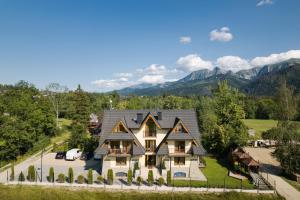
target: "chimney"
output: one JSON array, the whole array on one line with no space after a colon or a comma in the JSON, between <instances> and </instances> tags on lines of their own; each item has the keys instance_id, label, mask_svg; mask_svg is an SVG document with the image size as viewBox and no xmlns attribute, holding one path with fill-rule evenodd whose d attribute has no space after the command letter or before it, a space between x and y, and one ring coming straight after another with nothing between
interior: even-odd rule
<instances>
[{"instance_id":1,"label":"chimney","mask_svg":"<svg viewBox=\"0 0 300 200\"><path fill-rule=\"evenodd\" d=\"M137 113L137 123L140 124L143 120L143 113Z\"/></svg>"},{"instance_id":2,"label":"chimney","mask_svg":"<svg viewBox=\"0 0 300 200\"><path fill-rule=\"evenodd\" d=\"M157 112L158 120L162 120L162 112L158 111L160 112Z\"/></svg>"}]
</instances>

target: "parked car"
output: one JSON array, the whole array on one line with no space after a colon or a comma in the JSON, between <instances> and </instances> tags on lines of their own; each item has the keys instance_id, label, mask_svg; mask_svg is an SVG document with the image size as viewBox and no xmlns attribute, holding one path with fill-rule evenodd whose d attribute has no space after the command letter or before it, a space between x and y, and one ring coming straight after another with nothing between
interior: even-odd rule
<instances>
[{"instance_id":1,"label":"parked car","mask_svg":"<svg viewBox=\"0 0 300 200\"><path fill-rule=\"evenodd\" d=\"M64 159L66 155L66 152L62 151L58 152L57 151L55 158L56 159Z\"/></svg>"},{"instance_id":2,"label":"parked car","mask_svg":"<svg viewBox=\"0 0 300 200\"><path fill-rule=\"evenodd\" d=\"M80 150L81 149L72 149L68 151L67 150L66 156L66 160L74 160L80 157L82 153Z\"/></svg>"},{"instance_id":3,"label":"parked car","mask_svg":"<svg viewBox=\"0 0 300 200\"><path fill-rule=\"evenodd\" d=\"M80 155L80 160L88 160L93 157L93 154L91 153L82 153L81 157Z\"/></svg>"}]
</instances>

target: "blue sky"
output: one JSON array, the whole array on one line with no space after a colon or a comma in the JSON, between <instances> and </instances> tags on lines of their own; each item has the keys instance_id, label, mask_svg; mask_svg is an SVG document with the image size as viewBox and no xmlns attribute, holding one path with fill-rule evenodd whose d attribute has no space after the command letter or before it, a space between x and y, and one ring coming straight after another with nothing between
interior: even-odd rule
<instances>
[{"instance_id":1,"label":"blue sky","mask_svg":"<svg viewBox=\"0 0 300 200\"><path fill-rule=\"evenodd\" d=\"M14 84L19 80L26 80L43 89L49 82L58 82L73 89L80 83L84 89L91 91L106 91L140 83L158 83L181 78L193 70L210 69L217 65L226 70L236 71L264 64L277 62L290 57L300 57L300 22L300 0L211 0L207 1L191 0L150 0L110 0L104 1L88 0L84 1L74 0L25 0L0 0L0 83Z\"/></svg>"}]
</instances>

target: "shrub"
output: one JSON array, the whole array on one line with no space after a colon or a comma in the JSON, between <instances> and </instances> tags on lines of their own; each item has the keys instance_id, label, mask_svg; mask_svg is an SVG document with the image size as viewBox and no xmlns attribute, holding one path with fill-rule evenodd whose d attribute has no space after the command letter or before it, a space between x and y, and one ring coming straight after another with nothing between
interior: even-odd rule
<instances>
[{"instance_id":1,"label":"shrub","mask_svg":"<svg viewBox=\"0 0 300 200\"><path fill-rule=\"evenodd\" d=\"M84 182L84 176L83 175L79 175L77 178L77 183L79 184L83 184Z\"/></svg>"},{"instance_id":2,"label":"shrub","mask_svg":"<svg viewBox=\"0 0 300 200\"><path fill-rule=\"evenodd\" d=\"M52 166L49 170L49 174L48 179L49 182L54 182L55 180L54 176L55 178L54 173L54 169Z\"/></svg>"},{"instance_id":3,"label":"shrub","mask_svg":"<svg viewBox=\"0 0 300 200\"><path fill-rule=\"evenodd\" d=\"M99 184L103 182L104 180L104 179L100 174L97 178L97 180Z\"/></svg>"},{"instance_id":4,"label":"shrub","mask_svg":"<svg viewBox=\"0 0 300 200\"><path fill-rule=\"evenodd\" d=\"M113 178L114 180L113 175L113 170L111 169L109 169L107 173L107 181L109 185L112 185L113 183Z\"/></svg>"},{"instance_id":5,"label":"shrub","mask_svg":"<svg viewBox=\"0 0 300 200\"><path fill-rule=\"evenodd\" d=\"M136 162L134 164L133 172L133 176L135 176L136 169L137 171L139 168L139 164L140 163Z\"/></svg>"},{"instance_id":6,"label":"shrub","mask_svg":"<svg viewBox=\"0 0 300 200\"><path fill-rule=\"evenodd\" d=\"M143 180L140 176L138 176L136 182L137 180L137 185L141 185L141 184Z\"/></svg>"},{"instance_id":7,"label":"shrub","mask_svg":"<svg viewBox=\"0 0 300 200\"><path fill-rule=\"evenodd\" d=\"M73 183L74 182L74 178L73 169L70 167L68 170L68 179L69 183Z\"/></svg>"},{"instance_id":8,"label":"shrub","mask_svg":"<svg viewBox=\"0 0 300 200\"><path fill-rule=\"evenodd\" d=\"M128 170L127 179L128 185L131 185L132 183L132 178L133 174L132 176L132 170L130 169Z\"/></svg>"},{"instance_id":9,"label":"shrub","mask_svg":"<svg viewBox=\"0 0 300 200\"><path fill-rule=\"evenodd\" d=\"M164 181L163 177L160 177L158 180L159 187L160 186L162 186L163 185L165 181Z\"/></svg>"},{"instance_id":10,"label":"shrub","mask_svg":"<svg viewBox=\"0 0 300 200\"><path fill-rule=\"evenodd\" d=\"M171 186L171 180L172 182L171 177L171 172L169 169L167 172L167 185L170 186Z\"/></svg>"},{"instance_id":11,"label":"shrub","mask_svg":"<svg viewBox=\"0 0 300 200\"><path fill-rule=\"evenodd\" d=\"M93 184L93 173L92 169L89 169L88 172L88 176L87 174L88 181L87 179L88 184Z\"/></svg>"},{"instance_id":12,"label":"shrub","mask_svg":"<svg viewBox=\"0 0 300 200\"><path fill-rule=\"evenodd\" d=\"M14 181L15 174L14 171L14 164L11 165L11 169L10 180L13 181Z\"/></svg>"},{"instance_id":13,"label":"shrub","mask_svg":"<svg viewBox=\"0 0 300 200\"><path fill-rule=\"evenodd\" d=\"M65 181L65 175L61 173L58 175L58 182L60 183L64 183Z\"/></svg>"},{"instance_id":14,"label":"shrub","mask_svg":"<svg viewBox=\"0 0 300 200\"><path fill-rule=\"evenodd\" d=\"M154 179L153 176L153 172L154 171L150 170L148 172L148 179L147 180L149 185L152 186L153 184Z\"/></svg>"},{"instance_id":15,"label":"shrub","mask_svg":"<svg viewBox=\"0 0 300 200\"><path fill-rule=\"evenodd\" d=\"M21 172L19 176L18 180L21 182L25 181L25 177L22 171Z\"/></svg>"},{"instance_id":16,"label":"shrub","mask_svg":"<svg viewBox=\"0 0 300 200\"><path fill-rule=\"evenodd\" d=\"M36 179L35 174L35 167L32 165L28 167L28 171L27 180L32 182L35 181L35 177Z\"/></svg>"}]
</instances>

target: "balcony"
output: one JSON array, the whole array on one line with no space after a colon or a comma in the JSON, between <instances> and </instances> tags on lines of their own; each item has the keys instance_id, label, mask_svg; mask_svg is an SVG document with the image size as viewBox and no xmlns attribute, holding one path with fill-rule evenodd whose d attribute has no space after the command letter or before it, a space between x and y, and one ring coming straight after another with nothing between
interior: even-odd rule
<instances>
[{"instance_id":1,"label":"balcony","mask_svg":"<svg viewBox=\"0 0 300 200\"><path fill-rule=\"evenodd\" d=\"M145 131L145 137L156 137L156 131L150 131L152 132L148 131Z\"/></svg>"},{"instance_id":2,"label":"balcony","mask_svg":"<svg viewBox=\"0 0 300 200\"><path fill-rule=\"evenodd\" d=\"M185 148L181 147L175 147L174 152L175 153L185 153Z\"/></svg>"},{"instance_id":3,"label":"balcony","mask_svg":"<svg viewBox=\"0 0 300 200\"><path fill-rule=\"evenodd\" d=\"M109 152L111 154L130 154L130 148L112 148L114 149L110 149Z\"/></svg>"},{"instance_id":4,"label":"balcony","mask_svg":"<svg viewBox=\"0 0 300 200\"><path fill-rule=\"evenodd\" d=\"M151 147L147 147L145 148L146 152L153 152L151 153L155 152L155 149L157 149L153 146L149 146Z\"/></svg>"}]
</instances>

